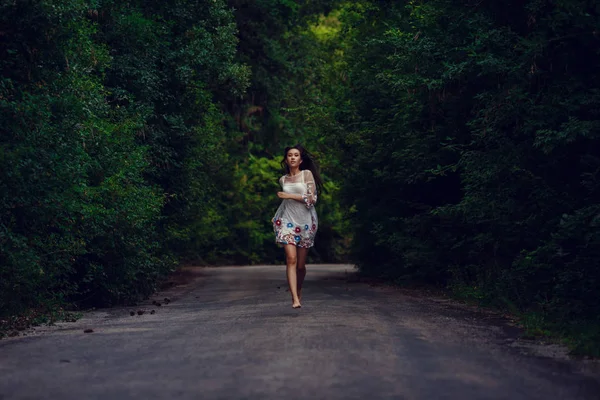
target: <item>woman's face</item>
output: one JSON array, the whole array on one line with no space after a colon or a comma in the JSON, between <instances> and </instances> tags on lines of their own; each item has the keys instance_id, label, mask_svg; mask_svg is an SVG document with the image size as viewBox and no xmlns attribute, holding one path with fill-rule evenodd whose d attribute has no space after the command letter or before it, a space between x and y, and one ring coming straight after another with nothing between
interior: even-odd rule
<instances>
[{"instance_id":1,"label":"woman's face","mask_svg":"<svg viewBox=\"0 0 600 400\"><path fill-rule=\"evenodd\" d=\"M286 157L286 161L288 165L290 168L299 167L302 161L300 153L301 152L297 149L293 148L288 151Z\"/></svg>"}]
</instances>

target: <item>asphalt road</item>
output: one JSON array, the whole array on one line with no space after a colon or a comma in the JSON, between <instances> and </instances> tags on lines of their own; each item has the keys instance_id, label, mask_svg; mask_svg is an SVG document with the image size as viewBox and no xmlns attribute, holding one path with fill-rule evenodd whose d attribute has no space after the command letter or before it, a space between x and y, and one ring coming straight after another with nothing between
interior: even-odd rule
<instances>
[{"instance_id":1,"label":"asphalt road","mask_svg":"<svg viewBox=\"0 0 600 400\"><path fill-rule=\"evenodd\" d=\"M540 346L517 339L518 329L490 313L478 312L445 299L354 281L351 266L309 266L301 310L292 310L290 296L286 291L284 267L231 267L190 269L181 278L185 280L136 307L99 310L88 313L79 321L30 331L27 335L0 341L0 399L260 399L432 399L570 399L600 399L600 383L594 364L569 360L558 346ZM130 310L145 310L143 315L130 316ZM160 307L149 303L157 298L163 303ZM172 301L164 305L164 297Z\"/></svg>"}]
</instances>

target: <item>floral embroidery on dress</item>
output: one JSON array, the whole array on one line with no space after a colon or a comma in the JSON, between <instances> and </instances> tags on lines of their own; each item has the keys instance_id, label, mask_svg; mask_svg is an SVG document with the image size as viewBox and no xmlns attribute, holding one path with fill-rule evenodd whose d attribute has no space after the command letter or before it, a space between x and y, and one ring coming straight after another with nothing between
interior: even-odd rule
<instances>
[{"instance_id":1,"label":"floral embroidery on dress","mask_svg":"<svg viewBox=\"0 0 600 400\"><path fill-rule=\"evenodd\" d=\"M280 183L284 192L301 196L302 201L291 199L284 199L272 219L276 243L281 244L291 244L301 247L309 248L313 246L318 227L318 221L316 212L314 206L317 200L314 179L310 170L304 170L293 176L287 175L280 178Z\"/></svg>"}]
</instances>

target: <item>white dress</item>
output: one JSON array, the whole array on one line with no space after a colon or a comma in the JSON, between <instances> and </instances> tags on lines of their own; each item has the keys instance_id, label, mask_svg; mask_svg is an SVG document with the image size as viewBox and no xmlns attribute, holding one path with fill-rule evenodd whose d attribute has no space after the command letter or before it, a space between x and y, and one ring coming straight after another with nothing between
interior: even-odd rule
<instances>
[{"instance_id":1,"label":"white dress","mask_svg":"<svg viewBox=\"0 0 600 400\"><path fill-rule=\"evenodd\" d=\"M303 201L301 202L291 199L284 199L272 219L276 243L281 244L293 244L299 247L303 247L308 248L314 246L314 240L318 227L318 221L316 212L314 206L317 200L317 195L315 183L313 175L310 170L303 170L295 176L285 175L280 178L279 182L282 187L283 192L302 195Z\"/></svg>"}]
</instances>

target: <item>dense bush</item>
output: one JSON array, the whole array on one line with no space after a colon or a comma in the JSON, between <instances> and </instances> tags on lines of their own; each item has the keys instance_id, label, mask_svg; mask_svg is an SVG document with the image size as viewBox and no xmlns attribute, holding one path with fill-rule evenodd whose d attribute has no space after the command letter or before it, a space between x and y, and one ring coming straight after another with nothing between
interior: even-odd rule
<instances>
[{"instance_id":1,"label":"dense bush","mask_svg":"<svg viewBox=\"0 0 600 400\"><path fill-rule=\"evenodd\" d=\"M221 1L193 1L170 5L148 2L104 2L95 7L84 1L65 2L45 0L30 2L3 2L0 11L4 39L1 45L0 125L1 167L0 302L3 314L16 312L54 300L73 300L88 304L105 304L136 299L152 292L158 280L174 267L178 258L199 246L195 238L202 235L214 240L207 227L215 208L211 202L224 175L216 172L227 162L223 144L223 115L215 100L239 95L247 86L248 70L235 61L236 29L231 10Z\"/></svg>"},{"instance_id":2,"label":"dense bush","mask_svg":"<svg viewBox=\"0 0 600 400\"><path fill-rule=\"evenodd\" d=\"M319 158L328 192L322 193L316 209L320 217L319 231L315 246L309 254L310 262L334 262L343 260L347 252L347 231L338 196L339 178L334 171L338 153L328 147L326 125L336 123L332 115L325 115L323 106L333 104L333 97L327 84L330 57L326 45L314 32L321 18L320 14L329 11L336 1L304 1L270 0L260 1L231 0L239 30L238 60L250 68L252 79L245 95L225 105L233 119L230 128L234 133L227 152L235 167L230 173L234 180L233 184L226 187L227 199L222 205L221 234L222 239L210 256L224 262L234 262L238 264L283 262L283 250L275 246L271 220L279 202L275 192L280 190L278 180L282 172L279 165L284 147L301 142Z\"/></svg>"},{"instance_id":3,"label":"dense bush","mask_svg":"<svg viewBox=\"0 0 600 400\"><path fill-rule=\"evenodd\" d=\"M344 99L353 103L353 115L340 142L351 170L344 185L346 203L354 207L355 255L363 271L391 278L448 284L460 290L475 290L480 298L519 310L535 310L568 330L571 323L597 324L600 309L598 257L600 188L597 177L600 160L596 150L600 143L600 38L595 31L600 21L597 5L589 1L549 2L543 1L468 3L451 1L393 2L362 2L346 9L343 17L347 23L345 39L350 45L348 53L351 81Z\"/></svg>"},{"instance_id":4,"label":"dense bush","mask_svg":"<svg viewBox=\"0 0 600 400\"><path fill-rule=\"evenodd\" d=\"M135 300L152 293L158 281L181 262L236 264L280 261L282 252L274 244L270 219L277 206L280 151L291 142L302 141L318 153L322 149L316 128L294 127L304 117L285 110L303 105L317 85L305 82L325 71L319 66L321 49L310 34L309 23L327 7L327 2L258 2L191 0L177 2L135 1L72 1L38 0L5 2L0 5L0 71L0 189L1 213L0 250L0 316L17 313L32 307L68 302L99 305ZM316 260L334 261L344 253L342 232L334 226L343 218L332 196L338 186L328 178L326 201L318 206L328 213L323 219L321 248L311 256Z\"/></svg>"}]
</instances>

